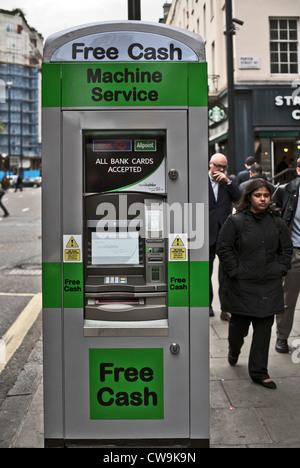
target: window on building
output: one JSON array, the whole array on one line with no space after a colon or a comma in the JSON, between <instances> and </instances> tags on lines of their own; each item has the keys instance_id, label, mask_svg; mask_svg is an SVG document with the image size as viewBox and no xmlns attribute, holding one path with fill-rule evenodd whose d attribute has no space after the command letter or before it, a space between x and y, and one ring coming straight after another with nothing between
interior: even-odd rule
<instances>
[{"instance_id":1,"label":"window on building","mask_svg":"<svg viewBox=\"0 0 300 468\"><path fill-rule=\"evenodd\" d=\"M270 19L270 51L271 73L274 74L298 74L298 36L297 19Z\"/></svg>"},{"instance_id":2,"label":"window on building","mask_svg":"<svg viewBox=\"0 0 300 468\"><path fill-rule=\"evenodd\" d=\"M10 49L20 49L20 40L14 37L8 37L7 40L7 48Z\"/></svg>"},{"instance_id":3,"label":"window on building","mask_svg":"<svg viewBox=\"0 0 300 468\"><path fill-rule=\"evenodd\" d=\"M13 25L10 23L4 23L4 27L6 32L13 32Z\"/></svg>"}]
</instances>

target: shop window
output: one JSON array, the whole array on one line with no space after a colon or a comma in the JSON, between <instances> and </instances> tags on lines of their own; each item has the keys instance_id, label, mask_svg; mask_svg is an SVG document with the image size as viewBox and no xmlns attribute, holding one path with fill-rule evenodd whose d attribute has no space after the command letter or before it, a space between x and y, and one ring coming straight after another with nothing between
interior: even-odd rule
<instances>
[{"instance_id":1,"label":"shop window","mask_svg":"<svg viewBox=\"0 0 300 468\"><path fill-rule=\"evenodd\" d=\"M298 27L296 19L270 19L270 52L271 74L298 74Z\"/></svg>"},{"instance_id":2,"label":"shop window","mask_svg":"<svg viewBox=\"0 0 300 468\"><path fill-rule=\"evenodd\" d=\"M298 176L295 170L299 156L300 158L300 142L297 131L294 136L283 136L282 132L261 132L255 134L255 158L262 166L264 172L272 183L276 185L278 184L286 183Z\"/></svg>"}]
</instances>

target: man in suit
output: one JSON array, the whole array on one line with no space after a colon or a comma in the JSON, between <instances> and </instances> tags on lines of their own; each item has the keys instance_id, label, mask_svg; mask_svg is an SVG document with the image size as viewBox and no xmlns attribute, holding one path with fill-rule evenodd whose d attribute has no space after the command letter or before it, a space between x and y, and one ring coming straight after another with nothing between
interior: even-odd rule
<instances>
[{"instance_id":1,"label":"man in suit","mask_svg":"<svg viewBox=\"0 0 300 468\"><path fill-rule=\"evenodd\" d=\"M293 247L293 255L291 263L291 267L283 281L284 299L285 304L284 315L276 315L277 327L277 339L275 347L276 351L280 353L289 353L288 339L292 330L294 319L294 315L300 291L300 201L300 158L298 158L296 171L297 177L289 183L279 186L276 190L273 196L273 200L281 210L281 216L287 224L290 230Z\"/></svg>"},{"instance_id":2,"label":"man in suit","mask_svg":"<svg viewBox=\"0 0 300 468\"><path fill-rule=\"evenodd\" d=\"M216 153L211 158L209 164L209 239L210 249L209 256L210 278L210 316L214 315L212 307L213 295L213 291L211 279L213 270L213 265L216 253L216 246L219 233L222 226L231 212L233 207L233 203L239 200L242 194L233 179L226 174L227 168L227 159L222 153ZM223 277L221 269L219 269L219 296L221 299ZM229 320L230 316L228 313L221 311L221 320Z\"/></svg>"}]
</instances>

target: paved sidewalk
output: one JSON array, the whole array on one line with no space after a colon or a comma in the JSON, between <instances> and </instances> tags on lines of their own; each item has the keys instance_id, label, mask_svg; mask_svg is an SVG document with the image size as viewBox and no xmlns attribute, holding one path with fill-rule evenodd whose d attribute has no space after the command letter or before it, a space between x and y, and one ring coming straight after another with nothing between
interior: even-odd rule
<instances>
[{"instance_id":1,"label":"paved sidewalk","mask_svg":"<svg viewBox=\"0 0 300 468\"><path fill-rule=\"evenodd\" d=\"M300 360L300 299L298 303L292 333L289 340L291 354L280 354L275 351L276 333L276 322L274 323L269 356L269 375L277 384L277 390L266 389L251 381L248 372L248 359L252 333L252 327L245 341L238 363L235 367L231 367L227 362L228 348L228 323L220 320L220 310L219 301L215 297L213 305L216 316L210 319L210 377L211 399L210 403L211 425L211 433L210 438L211 448L300 448L300 364L293 363L292 355ZM299 351L291 346L297 338L299 342L294 344ZM214 283L216 286L216 278L214 274Z\"/></svg>"},{"instance_id":2,"label":"paved sidewalk","mask_svg":"<svg viewBox=\"0 0 300 468\"><path fill-rule=\"evenodd\" d=\"M9 392L0 409L0 448L44 448L43 419L43 399L42 376L43 371L42 352L42 339L38 339L35 347L31 353L27 362L20 373L14 385Z\"/></svg>"},{"instance_id":3,"label":"paved sidewalk","mask_svg":"<svg viewBox=\"0 0 300 468\"><path fill-rule=\"evenodd\" d=\"M215 317L210 319L210 374L211 396L210 408L211 414L211 433L210 438L211 448L300 448L300 364L292 363L292 354L284 355L275 352L275 325L274 325L270 351L269 368L270 375L277 384L277 390L268 390L252 382L249 377L247 367L251 335L247 336L237 367L230 367L227 361L227 338L228 322L220 321L220 308L217 297L214 302ZM42 379L42 343L40 339L37 344L13 388L4 403L0 412L0 431L5 426L7 430L3 441L0 441L0 447L21 448L43 448L43 402ZM299 300L292 335L289 340L290 344L300 337L300 302ZM300 359L300 342L294 344L299 347L299 352L295 351L295 357ZM213 282L216 286L216 276Z\"/></svg>"}]
</instances>

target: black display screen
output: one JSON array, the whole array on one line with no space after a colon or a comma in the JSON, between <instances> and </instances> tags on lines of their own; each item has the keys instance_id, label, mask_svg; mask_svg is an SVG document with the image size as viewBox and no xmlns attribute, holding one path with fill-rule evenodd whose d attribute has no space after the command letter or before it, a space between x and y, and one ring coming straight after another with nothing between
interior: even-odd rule
<instances>
[{"instance_id":1,"label":"black display screen","mask_svg":"<svg viewBox=\"0 0 300 468\"><path fill-rule=\"evenodd\" d=\"M100 193L112 191L125 190L142 191L152 193L165 193L165 163L166 153L165 148L166 132L161 130L128 130L124 131L114 130L104 130L102 131L92 131L84 133L85 177L85 193Z\"/></svg>"}]
</instances>

